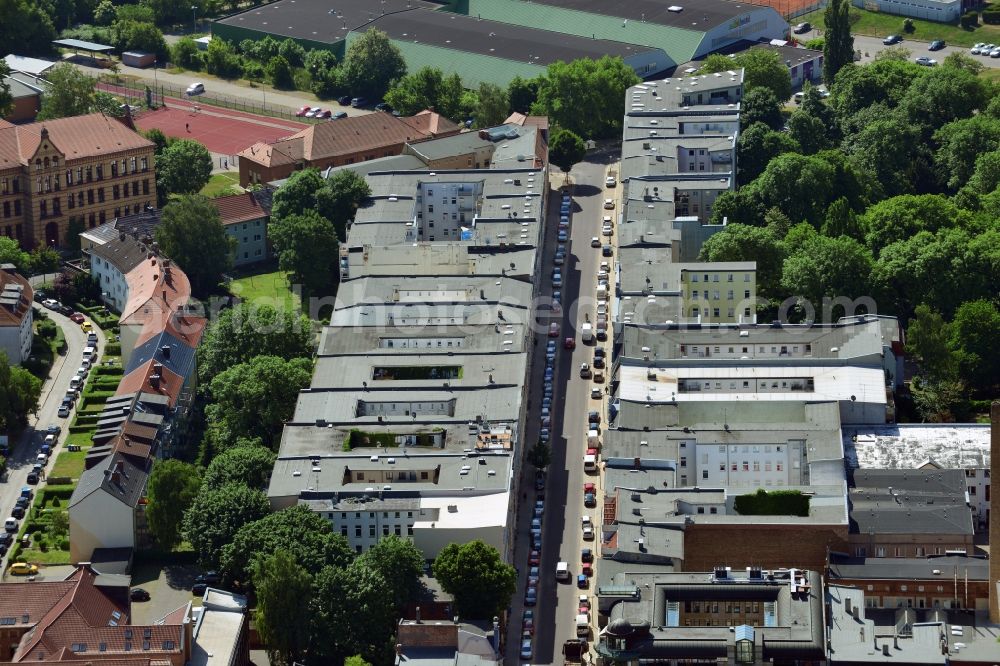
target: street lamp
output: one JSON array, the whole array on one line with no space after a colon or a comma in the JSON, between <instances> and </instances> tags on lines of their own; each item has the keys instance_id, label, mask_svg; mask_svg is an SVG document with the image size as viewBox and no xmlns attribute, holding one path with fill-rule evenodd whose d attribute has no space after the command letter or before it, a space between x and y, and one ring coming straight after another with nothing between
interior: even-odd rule
<instances>
[{"instance_id":1,"label":"street lamp","mask_svg":"<svg viewBox=\"0 0 1000 666\"><path fill-rule=\"evenodd\" d=\"M191 7L193 19L193 31L197 33L196 20L196 15L197 9L198 9L196 5L192 5Z\"/></svg>"}]
</instances>

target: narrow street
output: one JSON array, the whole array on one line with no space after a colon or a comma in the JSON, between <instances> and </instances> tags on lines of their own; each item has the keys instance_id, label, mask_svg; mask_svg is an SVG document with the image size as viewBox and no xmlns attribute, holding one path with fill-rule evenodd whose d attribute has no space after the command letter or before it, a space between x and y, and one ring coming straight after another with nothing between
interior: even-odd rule
<instances>
[{"instance_id":1,"label":"narrow street","mask_svg":"<svg viewBox=\"0 0 1000 666\"><path fill-rule=\"evenodd\" d=\"M0 512L5 519L12 510L44 440L46 427L52 424L59 425L62 430L56 446L49 457L46 472L50 471L58 455L62 450L74 412L67 418L59 418L58 411L65 391L80 365L83 350L86 345L86 335L78 325L65 316L34 303L35 314L42 311L62 329L66 340L66 352L55 357L49 378L43 383L37 414L29 416L29 424L16 442L12 441L7 473L0 483ZM106 341L104 333L95 327L98 334L98 360L102 363ZM6 554L0 561L5 574L7 566ZM45 486L43 482L34 487L36 491Z\"/></svg>"},{"instance_id":2,"label":"narrow street","mask_svg":"<svg viewBox=\"0 0 1000 666\"><path fill-rule=\"evenodd\" d=\"M601 220L606 213L617 220L618 208L609 212L602 209L604 198L616 196L616 191L604 186L608 160L617 158L617 153L597 153L572 169L573 205L566 263L562 266L561 311L548 320L544 309L541 314L531 389L528 429L523 442L530 448L537 439L540 404L544 380L546 332L549 320L561 323L554 373L551 454L544 494L534 492L534 470L526 464L520 488L527 495L520 503L514 565L519 569L518 587L512 602L505 663L551 664L561 662L563 641L576 636L575 618L580 594L593 594L593 585L581 590L576 585L582 547L590 547L597 554L598 540L583 542L580 518L586 513L596 520L596 509L584 509L582 487L584 482L598 483L598 474L584 474L583 458L587 444L587 411L602 409L602 401L590 399L592 380L579 377L580 363L593 363L595 344L583 344L579 329L588 314L595 321L597 272L602 258L600 248L591 247L591 239L596 236L607 242L601 234ZM519 647L530 546L530 523L536 497L545 499L538 602L534 609L536 631L531 660L521 659ZM554 189L550 196L545 246L540 275L542 299L553 294L552 275L561 193ZM568 561L572 580L557 583L555 573L558 561ZM563 341L567 336L576 339L576 350L563 350ZM561 173L551 177L555 189L563 182Z\"/></svg>"}]
</instances>

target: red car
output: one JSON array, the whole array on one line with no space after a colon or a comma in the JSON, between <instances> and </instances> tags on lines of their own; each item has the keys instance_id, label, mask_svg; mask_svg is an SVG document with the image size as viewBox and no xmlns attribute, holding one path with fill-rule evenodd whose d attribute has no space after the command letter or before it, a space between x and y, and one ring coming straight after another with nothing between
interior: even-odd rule
<instances>
[{"instance_id":1,"label":"red car","mask_svg":"<svg viewBox=\"0 0 1000 666\"><path fill-rule=\"evenodd\" d=\"M298 117L305 117L308 112L313 109L309 106L303 106L294 114Z\"/></svg>"},{"instance_id":2,"label":"red car","mask_svg":"<svg viewBox=\"0 0 1000 666\"><path fill-rule=\"evenodd\" d=\"M585 455L591 456L589 455L597 456L599 451L595 448L588 448Z\"/></svg>"},{"instance_id":3,"label":"red car","mask_svg":"<svg viewBox=\"0 0 1000 666\"><path fill-rule=\"evenodd\" d=\"M583 490L584 494L591 493L596 493L596 487L594 483L583 483Z\"/></svg>"},{"instance_id":4,"label":"red car","mask_svg":"<svg viewBox=\"0 0 1000 666\"><path fill-rule=\"evenodd\" d=\"M581 565L581 575L588 577L593 577L593 569L591 563L585 563Z\"/></svg>"},{"instance_id":5,"label":"red car","mask_svg":"<svg viewBox=\"0 0 1000 666\"><path fill-rule=\"evenodd\" d=\"M315 115L316 118L329 119L332 114L332 110L326 109L328 110L323 110L319 112Z\"/></svg>"},{"instance_id":6,"label":"red car","mask_svg":"<svg viewBox=\"0 0 1000 666\"><path fill-rule=\"evenodd\" d=\"M574 350L576 345L575 338L571 337L566 337L564 340L564 348L568 350Z\"/></svg>"},{"instance_id":7,"label":"red car","mask_svg":"<svg viewBox=\"0 0 1000 666\"><path fill-rule=\"evenodd\" d=\"M73 312L69 318L74 322L78 324L82 324L85 320L84 315L78 312Z\"/></svg>"},{"instance_id":8,"label":"red car","mask_svg":"<svg viewBox=\"0 0 1000 666\"><path fill-rule=\"evenodd\" d=\"M529 557L529 566L540 566L540 551L536 550L531 550Z\"/></svg>"}]
</instances>

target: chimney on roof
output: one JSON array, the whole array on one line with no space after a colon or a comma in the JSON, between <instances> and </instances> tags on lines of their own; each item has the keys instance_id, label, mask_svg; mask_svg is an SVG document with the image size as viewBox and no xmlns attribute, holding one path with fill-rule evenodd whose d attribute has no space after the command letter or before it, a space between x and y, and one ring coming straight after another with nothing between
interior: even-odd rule
<instances>
[{"instance_id":1,"label":"chimney on roof","mask_svg":"<svg viewBox=\"0 0 1000 666\"><path fill-rule=\"evenodd\" d=\"M132 228L132 233L133 239L137 241L139 240L139 230L137 226Z\"/></svg>"},{"instance_id":2,"label":"chimney on roof","mask_svg":"<svg viewBox=\"0 0 1000 666\"><path fill-rule=\"evenodd\" d=\"M165 345L161 347L161 352L164 358L166 359L170 359L170 349L171 349L169 345Z\"/></svg>"},{"instance_id":3,"label":"chimney on roof","mask_svg":"<svg viewBox=\"0 0 1000 666\"><path fill-rule=\"evenodd\" d=\"M160 385L161 376L158 374L152 374L149 379L151 385L154 389L158 389Z\"/></svg>"},{"instance_id":4,"label":"chimney on roof","mask_svg":"<svg viewBox=\"0 0 1000 666\"><path fill-rule=\"evenodd\" d=\"M119 237L120 242L124 242L125 241L127 237L126 233L124 231L120 232Z\"/></svg>"},{"instance_id":5,"label":"chimney on roof","mask_svg":"<svg viewBox=\"0 0 1000 666\"><path fill-rule=\"evenodd\" d=\"M121 486L121 473L115 470L111 475L111 482L115 485Z\"/></svg>"},{"instance_id":6,"label":"chimney on roof","mask_svg":"<svg viewBox=\"0 0 1000 666\"><path fill-rule=\"evenodd\" d=\"M401 657L402 653L402 644L398 643L395 646L396 655Z\"/></svg>"},{"instance_id":7,"label":"chimney on roof","mask_svg":"<svg viewBox=\"0 0 1000 666\"><path fill-rule=\"evenodd\" d=\"M421 624L421 610L419 606L416 606L415 611L415 622L419 624L420 622Z\"/></svg>"},{"instance_id":8,"label":"chimney on roof","mask_svg":"<svg viewBox=\"0 0 1000 666\"><path fill-rule=\"evenodd\" d=\"M127 435L123 435L122 440L123 444L127 447L131 447L131 441L129 436Z\"/></svg>"}]
</instances>

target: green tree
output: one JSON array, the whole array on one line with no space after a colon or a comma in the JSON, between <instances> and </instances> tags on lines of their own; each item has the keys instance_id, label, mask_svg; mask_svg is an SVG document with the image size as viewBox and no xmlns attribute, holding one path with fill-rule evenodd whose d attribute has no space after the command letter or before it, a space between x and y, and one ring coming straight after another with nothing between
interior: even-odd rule
<instances>
[{"instance_id":1,"label":"green tree","mask_svg":"<svg viewBox=\"0 0 1000 666\"><path fill-rule=\"evenodd\" d=\"M198 350L198 370L202 382L207 383L214 377L227 369L261 355L275 356L285 360L310 357L315 347L311 322L305 317L294 312L277 309L269 304L260 304L244 301L236 306L222 311L216 320L207 327Z\"/></svg>"},{"instance_id":2,"label":"green tree","mask_svg":"<svg viewBox=\"0 0 1000 666\"><path fill-rule=\"evenodd\" d=\"M400 51L383 31L374 28L366 31L348 46L342 66L346 82L357 95L380 100L394 81L403 77L406 73L406 63Z\"/></svg>"},{"instance_id":3,"label":"green tree","mask_svg":"<svg viewBox=\"0 0 1000 666\"><path fill-rule=\"evenodd\" d=\"M452 543L441 550L434 562L433 570L443 589L454 597L456 611L460 616L486 618L501 614L509 604L517 586L517 573L513 567L504 562L496 548L478 540L462 544Z\"/></svg>"},{"instance_id":4,"label":"green tree","mask_svg":"<svg viewBox=\"0 0 1000 666\"><path fill-rule=\"evenodd\" d=\"M101 26L110 26L116 17L116 8L111 0L101 0L94 10L93 15L94 23Z\"/></svg>"},{"instance_id":5,"label":"green tree","mask_svg":"<svg viewBox=\"0 0 1000 666\"><path fill-rule=\"evenodd\" d=\"M538 93L539 81L537 78L531 79L525 79L519 76L515 76L508 85L507 92L511 111L525 114L529 113L537 99Z\"/></svg>"},{"instance_id":6,"label":"green tree","mask_svg":"<svg viewBox=\"0 0 1000 666\"><path fill-rule=\"evenodd\" d=\"M303 67L306 54L305 48L292 39L288 38L279 43L278 54L286 60L291 67Z\"/></svg>"},{"instance_id":7,"label":"green tree","mask_svg":"<svg viewBox=\"0 0 1000 666\"><path fill-rule=\"evenodd\" d=\"M799 147L795 140L788 133L772 130L764 122L755 122L740 134L737 140L737 152L738 184L744 185L756 179L776 156L785 153L798 153Z\"/></svg>"},{"instance_id":8,"label":"green tree","mask_svg":"<svg viewBox=\"0 0 1000 666\"><path fill-rule=\"evenodd\" d=\"M172 200L163 210L161 224L156 228L155 237L163 252L181 267L190 281L193 291L198 294L205 294L218 284L222 274L232 266L234 240L226 234L217 208L206 197L199 195L189 195Z\"/></svg>"},{"instance_id":9,"label":"green tree","mask_svg":"<svg viewBox=\"0 0 1000 666\"><path fill-rule=\"evenodd\" d=\"M758 87L745 94L742 100L740 118L741 129L745 130L758 122L762 123L772 130L780 130L784 124L784 119L781 109L781 104L769 87Z\"/></svg>"},{"instance_id":10,"label":"green tree","mask_svg":"<svg viewBox=\"0 0 1000 666\"><path fill-rule=\"evenodd\" d=\"M262 445L257 446L240 446L224 450L215 457L205 470L204 483L206 488L217 489L229 483L240 483L254 489L265 490L269 481L276 457L274 451Z\"/></svg>"},{"instance_id":11,"label":"green tree","mask_svg":"<svg viewBox=\"0 0 1000 666\"><path fill-rule=\"evenodd\" d=\"M48 91L43 97L37 120L48 120L66 117L82 115L90 112L94 102L95 80L87 75L70 63L65 62L55 66L46 74L46 78L49 83Z\"/></svg>"},{"instance_id":12,"label":"green tree","mask_svg":"<svg viewBox=\"0 0 1000 666\"><path fill-rule=\"evenodd\" d=\"M785 65L777 51L760 48L751 48L738 55L735 59L736 66L744 68L744 91L749 92L759 88L764 88L770 90L778 101L782 101L790 99L792 95L791 80L788 66Z\"/></svg>"},{"instance_id":13,"label":"green tree","mask_svg":"<svg viewBox=\"0 0 1000 666\"><path fill-rule=\"evenodd\" d=\"M289 273L289 278L293 283L302 285L303 294L314 294L332 290L335 285L338 275L335 269L339 246L335 232L330 222L314 211L307 211L302 214L288 216L269 225L268 233L279 259L279 267Z\"/></svg>"},{"instance_id":14,"label":"green tree","mask_svg":"<svg viewBox=\"0 0 1000 666\"><path fill-rule=\"evenodd\" d=\"M858 133L846 138L841 147L850 156L853 162L876 178L887 195L892 196L912 192L914 185L913 164L924 147L920 139L920 131L897 114L890 113L867 124Z\"/></svg>"},{"instance_id":15,"label":"green tree","mask_svg":"<svg viewBox=\"0 0 1000 666\"><path fill-rule=\"evenodd\" d=\"M527 453L527 461L538 470L543 470L548 467L551 461L551 449L544 441L538 440Z\"/></svg>"},{"instance_id":16,"label":"green tree","mask_svg":"<svg viewBox=\"0 0 1000 666\"><path fill-rule=\"evenodd\" d=\"M51 42L56 38L56 32L51 19L40 3L32 0L0 0L0 43L8 47L17 46L16 50L18 54L27 56L40 55L49 55L52 50Z\"/></svg>"},{"instance_id":17,"label":"green tree","mask_svg":"<svg viewBox=\"0 0 1000 666\"><path fill-rule=\"evenodd\" d=\"M361 655L352 655L354 656L347 657L344 662L344 666L372 666L371 662L367 662Z\"/></svg>"},{"instance_id":18,"label":"green tree","mask_svg":"<svg viewBox=\"0 0 1000 666\"><path fill-rule=\"evenodd\" d=\"M811 155L831 146L827 136L827 127L821 119L808 114L801 108L792 113L788 121L789 134L793 140L797 142L803 155Z\"/></svg>"},{"instance_id":19,"label":"green tree","mask_svg":"<svg viewBox=\"0 0 1000 666\"><path fill-rule=\"evenodd\" d=\"M957 379L927 379L920 376L915 376L910 385L910 390L917 413L924 422L940 423L957 421L955 413L965 411L963 407L966 402L965 396L966 390L962 382Z\"/></svg>"},{"instance_id":20,"label":"green tree","mask_svg":"<svg viewBox=\"0 0 1000 666\"><path fill-rule=\"evenodd\" d=\"M58 539L68 536L70 524L68 511L57 510L49 512L50 530L51 534Z\"/></svg>"},{"instance_id":21,"label":"green tree","mask_svg":"<svg viewBox=\"0 0 1000 666\"><path fill-rule=\"evenodd\" d=\"M147 492L148 502L145 513L150 532L162 549L169 551L180 543L182 526L185 513L192 504L197 496L201 487L199 468L175 459L160 460L154 465L148 481Z\"/></svg>"},{"instance_id":22,"label":"green tree","mask_svg":"<svg viewBox=\"0 0 1000 666\"><path fill-rule=\"evenodd\" d=\"M842 123L849 119L852 115L876 103L884 103L888 110L897 107L909 89L914 80L926 75L927 69L912 62L893 60L880 60L861 66L851 64L843 68L831 86L831 105Z\"/></svg>"},{"instance_id":23,"label":"green tree","mask_svg":"<svg viewBox=\"0 0 1000 666\"><path fill-rule=\"evenodd\" d=\"M213 39L209 43L205 53L205 64L208 72L224 79L238 78L242 70L242 66L238 55L230 43L222 39Z\"/></svg>"},{"instance_id":24,"label":"green tree","mask_svg":"<svg viewBox=\"0 0 1000 666\"><path fill-rule=\"evenodd\" d=\"M941 127L934 135L934 141L938 147L934 159L941 179L951 191L956 191L966 184L974 171L976 160L979 155L1000 149L1000 119L992 117L988 114L979 114L970 118L957 120Z\"/></svg>"},{"instance_id":25,"label":"green tree","mask_svg":"<svg viewBox=\"0 0 1000 666\"><path fill-rule=\"evenodd\" d=\"M625 94L628 88L641 82L633 69L620 58L605 56L598 60L583 58L568 63L560 61L549 65L545 74L539 77L537 100L532 108L532 113L548 116L555 125L585 138L596 139L620 134L624 115Z\"/></svg>"},{"instance_id":26,"label":"green tree","mask_svg":"<svg viewBox=\"0 0 1000 666\"><path fill-rule=\"evenodd\" d=\"M817 234L803 243L802 247L790 253L783 265L781 284L791 295L808 300L816 310L817 316L821 314L824 297L854 299L869 295L869 276L871 272L872 260L869 251L854 239L845 236L830 238Z\"/></svg>"},{"instance_id":27,"label":"green tree","mask_svg":"<svg viewBox=\"0 0 1000 666\"><path fill-rule=\"evenodd\" d=\"M385 639L393 633L395 614L392 589L380 572L360 558L344 569L324 568L316 578L311 608L312 624L312 640L310 655L316 663L339 663L352 654L357 654L374 663L387 663L392 658L385 654L389 642Z\"/></svg>"},{"instance_id":28,"label":"green tree","mask_svg":"<svg viewBox=\"0 0 1000 666\"><path fill-rule=\"evenodd\" d=\"M829 85L833 83L838 74L844 66L853 63L854 51L854 42L850 30L850 19L849 14L851 5L850 0L831 0L827 3L824 13L824 24L827 30L824 36L823 53L824 57L823 68L824 81Z\"/></svg>"},{"instance_id":29,"label":"green tree","mask_svg":"<svg viewBox=\"0 0 1000 666\"><path fill-rule=\"evenodd\" d=\"M117 48L123 51L133 50L154 53L160 62L165 62L168 58L169 50L162 33L156 26L151 23L134 21L130 20L126 21L118 20L112 27L112 33L115 37L114 41Z\"/></svg>"},{"instance_id":30,"label":"green tree","mask_svg":"<svg viewBox=\"0 0 1000 666\"><path fill-rule=\"evenodd\" d=\"M793 222L808 221L817 226L822 222L826 208L834 191L835 169L827 162L817 156L805 156L794 153L785 153L774 158L770 161L762 174L745 189L751 189L759 195L764 203L765 208L776 207L785 212Z\"/></svg>"},{"instance_id":31,"label":"green tree","mask_svg":"<svg viewBox=\"0 0 1000 666\"><path fill-rule=\"evenodd\" d=\"M244 525L263 518L269 514L270 506L267 497L263 492L238 483L231 483L216 489L202 488L184 514L183 533L186 539L193 547L203 568L214 569L218 567L222 550Z\"/></svg>"},{"instance_id":32,"label":"green tree","mask_svg":"<svg viewBox=\"0 0 1000 666\"><path fill-rule=\"evenodd\" d=\"M159 128L151 128L148 130L142 131L141 134L154 143L154 154L158 157L171 142L171 141Z\"/></svg>"},{"instance_id":33,"label":"green tree","mask_svg":"<svg viewBox=\"0 0 1000 666\"><path fill-rule=\"evenodd\" d=\"M371 190L367 182L362 176L351 170L343 170L335 173L325 180L325 186L315 192L315 198L317 212L332 223L338 237L341 241L346 240L346 234L347 224L354 219L357 210L367 198L371 196Z\"/></svg>"},{"instance_id":34,"label":"green tree","mask_svg":"<svg viewBox=\"0 0 1000 666\"><path fill-rule=\"evenodd\" d=\"M35 377L26 370L20 367L11 365L5 352L0 351L0 429L7 431L19 428L27 424L27 418L28 414L36 413L42 385L41 380Z\"/></svg>"},{"instance_id":35,"label":"green tree","mask_svg":"<svg viewBox=\"0 0 1000 666\"><path fill-rule=\"evenodd\" d=\"M412 542L395 535L384 536L373 546L357 558L383 576L392 592L393 604L398 609L416 598L421 587L420 578L423 571L424 557L421 551L414 546Z\"/></svg>"},{"instance_id":36,"label":"green tree","mask_svg":"<svg viewBox=\"0 0 1000 666\"><path fill-rule=\"evenodd\" d=\"M61 256L56 250L50 247L42 246L37 246L30 254L30 264L32 273L36 275L58 272L61 262ZM69 227L67 230L67 240L71 245L72 241L69 235ZM77 245L79 245L79 237L77 237Z\"/></svg>"},{"instance_id":37,"label":"green tree","mask_svg":"<svg viewBox=\"0 0 1000 666\"><path fill-rule=\"evenodd\" d=\"M974 112L984 107L989 98L990 84L983 79L965 70L948 67L941 67L929 72L924 76L915 80L907 91L901 103L901 109L911 123L922 128L928 138L935 130L954 120L971 117Z\"/></svg>"},{"instance_id":38,"label":"green tree","mask_svg":"<svg viewBox=\"0 0 1000 666\"><path fill-rule=\"evenodd\" d=\"M947 55L944 59L942 63L943 68L952 68L966 71L974 75L978 75L985 70L985 65L981 62L959 51L955 51Z\"/></svg>"},{"instance_id":39,"label":"green tree","mask_svg":"<svg viewBox=\"0 0 1000 666\"><path fill-rule=\"evenodd\" d=\"M268 79L275 88L284 89L289 89L294 87L293 74L292 69L287 59L280 55L278 55L269 60L266 67L266 72Z\"/></svg>"},{"instance_id":40,"label":"green tree","mask_svg":"<svg viewBox=\"0 0 1000 666\"><path fill-rule=\"evenodd\" d=\"M509 115L510 105L507 91L493 83L484 81L479 84L477 99L477 105L474 113L477 127L484 128L497 126L503 123Z\"/></svg>"},{"instance_id":41,"label":"green tree","mask_svg":"<svg viewBox=\"0 0 1000 666\"><path fill-rule=\"evenodd\" d=\"M863 235L858 218L845 197L840 197L831 203L827 211L821 230L824 236L832 237L847 236L856 240L863 240Z\"/></svg>"},{"instance_id":42,"label":"green tree","mask_svg":"<svg viewBox=\"0 0 1000 666\"><path fill-rule=\"evenodd\" d=\"M940 195L902 195L876 203L870 207L861 218L861 223L865 231L865 242L876 255L885 247L895 242L907 239L922 231L934 231L945 226L962 226L968 219L968 214L960 210L948 199Z\"/></svg>"},{"instance_id":43,"label":"green tree","mask_svg":"<svg viewBox=\"0 0 1000 666\"><path fill-rule=\"evenodd\" d=\"M994 302L985 299L963 302L957 309L951 325L951 346L957 357L961 376L968 381L971 388L980 392L985 396L993 396L1000 381L1000 358L995 352L996 333L1000 328L1000 312Z\"/></svg>"},{"instance_id":44,"label":"green tree","mask_svg":"<svg viewBox=\"0 0 1000 666\"><path fill-rule=\"evenodd\" d=\"M0 236L0 263L11 263L16 267L17 271L25 275L30 275L32 271L32 266L31 257L29 253L23 250L17 240L7 236Z\"/></svg>"},{"instance_id":45,"label":"green tree","mask_svg":"<svg viewBox=\"0 0 1000 666\"><path fill-rule=\"evenodd\" d=\"M877 52L874 57L874 61L886 61L909 62L913 52L909 48L899 45L886 47Z\"/></svg>"},{"instance_id":46,"label":"green tree","mask_svg":"<svg viewBox=\"0 0 1000 666\"><path fill-rule=\"evenodd\" d=\"M337 67L337 59L333 53L324 49L314 49L307 53L304 61L305 67L310 76L310 90L321 99L328 99L334 96L344 89L345 85L340 71Z\"/></svg>"},{"instance_id":47,"label":"green tree","mask_svg":"<svg viewBox=\"0 0 1000 666\"><path fill-rule=\"evenodd\" d=\"M441 69L427 66L401 78L385 95L384 100L402 115L413 115L425 109L434 109L447 116L446 109L451 110L458 108L458 99L461 95L461 85L457 90L445 85L446 78Z\"/></svg>"},{"instance_id":48,"label":"green tree","mask_svg":"<svg viewBox=\"0 0 1000 666\"><path fill-rule=\"evenodd\" d=\"M924 304L917 307L906 331L906 350L920 366L926 375L933 379L952 379L957 377L957 358L950 347L951 329L940 314Z\"/></svg>"},{"instance_id":49,"label":"green tree","mask_svg":"<svg viewBox=\"0 0 1000 666\"><path fill-rule=\"evenodd\" d=\"M780 286L781 271L786 254L780 238L771 227L756 227L736 223L727 225L725 229L710 236L703 244L699 257L699 261L720 262L732 262L757 261L757 294L765 298L778 298L782 293Z\"/></svg>"},{"instance_id":50,"label":"green tree","mask_svg":"<svg viewBox=\"0 0 1000 666\"><path fill-rule=\"evenodd\" d=\"M262 641L267 647L269 661L273 664L288 666L300 660L307 650L310 639L310 619L309 606L305 601L311 597L313 580L307 571L299 565L291 553L285 550L278 550L272 554L255 562L253 573L253 579L257 602L254 618L256 628Z\"/></svg>"},{"instance_id":51,"label":"green tree","mask_svg":"<svg viewBox=\"0 0 1000 666\"><path fill-rule=\"evenodd\" d=\"M165 190L163 194L194 194L207 184L211 175L213 164L211 155L203 145L195 141L187 139L179 139L171 142L156 159L157 187Z\"/></svg>"},{"instance_id":52,"label":"green tree","mask_svg":"<svg viewBox=\"0 0 1000 666\"><path fill-rule=\"evenodd\" d=\"M240 528L230 542L223 547L220 560L221 568L227 580L243 582L249 581L254 561L272 554L280 548L288 550L294 557L296 562L312 575L318 574L324 567L331 566L339 569L347 566L354 559L354 551L343 536L332 533L331 522L304 505L296 505L290 508L271 513L259 520L247 524Z\"/></svg>"},{"instance_id":53,"label":"green tree","mask_svg":"<svg viewBox=\"0 0 1000 666\"><path fill-rule=\"evenodd\" d=\"M292 215L300 215L317 207L316 195L324 186L324 180L317 169L305 169L293 173L281 188L274 193L271 212L271 222L278 222Z\"/></svg>"},{"instance_id":54,"label":"green tree","mask_svg":"<svg viewBox=\"0 0 1000 666\"><path fill-rule=\"evenodd\" d=\"M585 145L581 137L569 130L557 129L552 133L549 143L549 161L565 172L569 172L573 165L583 160L586 153Z\"/></svg>"},{"instance_id":55,"label":"green tree","mask_svg":"<svg viewBox=\"0 0 1000 666\"><path fill-rule=\"evenodd\" d=\"M14 102L9 85L6 81L6 77L10 76L10 70L5 61L0 62L0 118L6 116L12 111Z\"/></svg>"},{"instance_id":56,"label":"green tree","mask_svg":"<svg viewBox=\"0 0 1000 666\"><path fill-rule=\"evenodd\" d=\"M257 356L246 362L230 367L213 378L208 388L213 402L205 409L209 422L231 438L240 437L259 437L265 446L274 448L280 436L283 423L291 417L294 411L298 392L310 384L311 372L311 360L299 358L288 360L273 356Z\"/></svg>"},{"instance_id":57,"label":"green tree","mask_svg":"<svg viewBox=\"0 0 1000 666\"><path fill-rule=\"evenodd\" d=\"M196 71L201 69L203 65L202 57L197 44L192 37L184 36L179 39L171 48L171 60L173 64L179 67Z\"/></svg>"}]
</instances>

